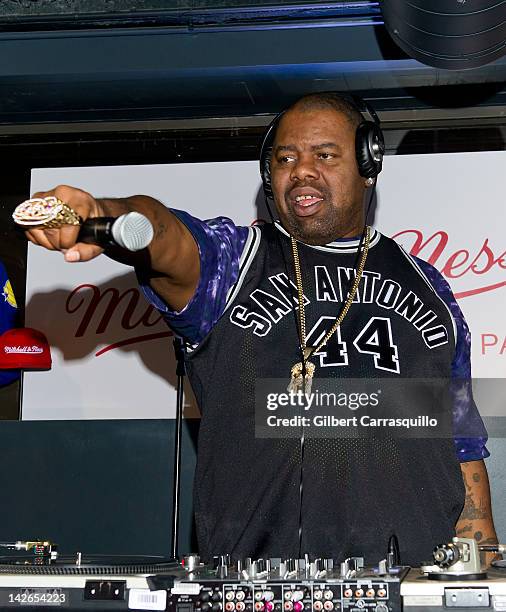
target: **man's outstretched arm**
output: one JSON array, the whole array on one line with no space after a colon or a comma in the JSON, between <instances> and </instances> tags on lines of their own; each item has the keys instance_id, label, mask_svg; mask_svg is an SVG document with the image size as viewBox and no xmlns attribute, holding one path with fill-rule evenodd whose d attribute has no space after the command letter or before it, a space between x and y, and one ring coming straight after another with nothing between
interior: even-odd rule
<instances>
[{"instance_id":1,"label":"man's outstretched arm","mask_svg":"<svg viewBox=\"0 0 506 612\"><path fill-rule=\"evenodd\" d=\"M494 544L498 542L493 521L490 492L487 470L483 460L461 463L461 469L466 491L465 503L456 527L456 533L458 537L473 538L480 544ZM496 553L490 553L482 556L482 562L489 563L494 559Z\"/></svg>"},{"instance_id":2,"label":"man's outstretched arm","mask_svg":"<svg viewBox=\"0 0 506 612\"><path fill-rule=\"evenodd\" d=\"M71 207L83 220L96 217L116 217L134 210L144 215L153 223L154 237L147 249L147 266L152 287L174 310L180 310L185 307L193 295L198 284L200 272L200 264L198 247L193 237L185 225L162 204L156 200L147 196L137 196L115 199L96 199L88 193L82 190L63 185L50 191L36 193L33 197L55 196ZM27 238L33 243L51 250L59 250L65 252L65 259L70 262L89 261L102 253L103 249L95 245L76 242L78 237L79 227L67 225L56 229L32 229L26 232ZM115 253L114 258L131 265L131 253Z\"/></svg>"}]
</instances>

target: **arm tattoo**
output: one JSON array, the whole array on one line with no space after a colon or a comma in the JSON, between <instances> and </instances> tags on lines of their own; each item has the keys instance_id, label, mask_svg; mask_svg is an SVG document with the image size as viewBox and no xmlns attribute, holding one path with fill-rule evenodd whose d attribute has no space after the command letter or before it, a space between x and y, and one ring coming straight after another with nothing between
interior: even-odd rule
<instances>
[{"instance_id":1,"label":"arm tattoo","mask_svg":"<svg viewBox=\"0 0 506 612\"><path fill-rule=\"evenodd\" d=\"M159 223L157 228L156 235L156 239L159 239L163 237L167 232L167 228L166 224L162 222L163 223Z\"/></svg>"},{"instance_id":2,"label":"arm tattoo","mask_svg":"<svg viewBox=\"0 0 506 612\"><path fill-rule=\"evenodd\" d=\"M474 494L472 491L472 485L469 484L466 472L464 469L462 473L464 483L466 490L466 495L464 507L461 514L460 519L466 519L471 521L476 520L484 520L490 518L489 513L485 507L484 509L482 500L480 500L477 507L474 500ZM480 482L480 475L476 472L472 474L472 479L474 483Z\"/></svg>"},{"instance_id":3,"label":"arm tattoo","mask_svg":"<svg viewBox=\"0 0 506 612\"><path fill-rule=\"evenodd\" d=\"M469 523L465 525L460 527L456 530L456 535L460 537L466 537L466 534L472 531L472 525Z\"/></svg>"},{"instance_id":4,"label":"arm tattoo","mask_svg":"<svg viewBox=\"0 0 506 612\"><path fill-rule=\"evenodd\" d=\"M460 519L475 520L489 520L489 513L483 508L483 504L480 502L477 507L473 499L473 494L467 494L464 507L461 514Z\"/></svg>"}]
</instances>

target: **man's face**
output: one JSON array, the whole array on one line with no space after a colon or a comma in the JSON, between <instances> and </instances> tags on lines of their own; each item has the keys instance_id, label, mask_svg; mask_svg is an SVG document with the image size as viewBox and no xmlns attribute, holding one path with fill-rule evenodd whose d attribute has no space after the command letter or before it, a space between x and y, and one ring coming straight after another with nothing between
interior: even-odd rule
<instances>
[{"instance_id":1,"label":"man's face","mask_svg":"<svg viewBox=\"0 0 506 612\"><path fill-rule=\"evenodd\" d=\"M310 244L325 244L338 238L358 236L363 230L363 199L365 186L364 179L359 174L355 154L355 129L345 115L333 109L299 110L295 108L285 114L280 121L274 142L271 166L272 189L280 220L287 231L297 240Z\"/></svg>"}]
</instances>

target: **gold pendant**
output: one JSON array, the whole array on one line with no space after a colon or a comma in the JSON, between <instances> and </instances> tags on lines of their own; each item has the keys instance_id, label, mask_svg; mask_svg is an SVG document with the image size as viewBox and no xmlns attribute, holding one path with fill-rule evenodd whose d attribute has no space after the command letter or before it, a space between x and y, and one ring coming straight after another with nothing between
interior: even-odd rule
<instances>
[{"instance_id":1,"label":"gold pendant","mask_svg":"<svg viewBox=\"0 0 506 612\"><path fill-rule=\"evenodd\" d=\"M306 360L305 365L305 376L303 376L303 366L302 362L296 363L291 369L291 379L286 391L296 393L301 391L305 394L311 393L312 382L314 373L316 368L312 362Z\"/></svg>"}]
</instances>

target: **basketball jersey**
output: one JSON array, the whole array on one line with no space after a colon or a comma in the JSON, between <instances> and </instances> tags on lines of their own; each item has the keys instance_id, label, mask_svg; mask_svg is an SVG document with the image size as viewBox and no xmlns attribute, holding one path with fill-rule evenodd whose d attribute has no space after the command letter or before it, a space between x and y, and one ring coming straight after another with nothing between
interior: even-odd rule
<instances>
[{"instance_id":1,"label":"basketball jersey","mask_svg":"<svg viewBox=\"0 0 506 612\"><path fill-rule=\"evenodd\" d=\"M255 433L255 382L264 379L289 379L291 367L301 358L295 312L296 296L290 240L282 229L270 224L253 230L243 252L238 280L229 293L225 313L198 347L187 355L187 372L202 413L195 484L195 517L201 557L227 553L234 557L297 557L302 554L340 559L359 554L372 564L385 556L388 538L395 533L399 540L403 563L415 565L429 559L434 545L451 540L464 500L464 488L452 438L401 438L393 436L358 438L307 437L302 445L299 438L259 438ZM450 379L456 340L453 316L413 260L392 240L373 230L365 270L356 296L339 330L313 360L317 365L315 378L335 380L355 378L392 380L421 378ZM320 246L299 245L305 303L307 345L315 346L334 321L352 283L358 241Z\"/></svg>"}]
</instances>

